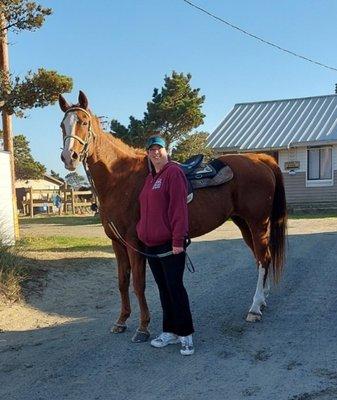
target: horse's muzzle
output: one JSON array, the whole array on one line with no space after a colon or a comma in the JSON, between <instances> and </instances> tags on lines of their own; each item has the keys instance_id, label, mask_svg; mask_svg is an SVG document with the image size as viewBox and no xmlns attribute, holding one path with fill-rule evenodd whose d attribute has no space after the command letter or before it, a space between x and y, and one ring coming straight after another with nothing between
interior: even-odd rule
<instances>
[{"instance_id":1,"label":"horse's muzzle","mask_svg":"<svg viewBox=\"0 0 337 400\"><path fill-rule=\"evenodd\" d=\"M80 162L78 155L76 152L64 149L61 154L61 160L63 161L65 168L71 171L75 171Z\"/></svg>"}]
</instances>

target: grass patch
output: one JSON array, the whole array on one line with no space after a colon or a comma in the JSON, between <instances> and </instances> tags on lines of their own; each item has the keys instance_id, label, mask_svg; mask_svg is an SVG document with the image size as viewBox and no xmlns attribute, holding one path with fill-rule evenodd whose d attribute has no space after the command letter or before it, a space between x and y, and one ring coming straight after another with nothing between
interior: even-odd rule
<instances>
[{"instance_id":1,"label":"grass patch","mask_svg":"<svg viewBox=\"0 0 337 400\"><path fill-rule=\"evenodd\" d=\"M23 258L20 250L17 246L11 247L5 245L0 242L0 299L9 302L14 302L20 300L23 296L22 288L22 284L29 279L29 275L28 270L24 265L24 258Z\"/></svg>"},{"instance_id":2,"label":"grass patch","mask_svg":"<svg viewBox=\"0 0 337 400\"><path fill-rule=\"evenodd\" d=\"M37 260L28 257L29 252L45 251L56 252L73 252L80 251L95 252L99 251L112 252L111 241L107 238L87 238L59 236L54 236L50 237L27 237L22 239L14 246L10 247L5 245L0 242L0 302L8 303L12 303L23 299L27 293L28 287L35 278L38 278L42 270Z\"/></svg>"},{"instance_id":3,"label":"grass patch","mask_svg":"<svg viewBox=\"0 0 337 400\"><path fill-rule=\"evenodd\" d=\"M83 238L79 237L59 236L49 236L47 237L27 237L20 240L20 244L25 251L61 251L65 252L86 251L111 251L112 248L110 240L107 238Z\"/></svg>"},{"instance_id":4,"label":"grass patch","mask_svg":"<svg viewBox=\"0 0 337 400\"><path fill-rule=\"evenodd\" d=\"M30 217L21 217L19 220L19 224L22 225L32 224L36 225L40 224L47 225L74 226L90 225L94 225L101 224L100 216L95 216L36 216L32 218Z\"/></svg>"},{"instance_id":5,"label":"grass patch","mask_svg":"<svg viewBox=\"0 0 337 400\"><path fill-rule=\"evenodd\" d=\"M101 221L99 215L93 216L66 216L35 216L34 218L28 217L22 217L18 220L20 225L47 225L70 226L97 225L101 225ZM297 211L295 212L289 211L288 216L289 219L310 219L333 218L337 218L337 211L309 211Z\"/></svg>"},{"instance_id":6,"label":"grass patch","mask_svg":"<svg viewBox=\"0 0 337 400\"><path fill-rule=\"evenodd\" d=\"M311 212L313 213L307 212L301 212L289 213L288 215L288 219L296 219L294 220L303 219L318 219L333 218L337 218L337 213L335 212L327 212L323 211L321 212Z\"/></svg>"}]
</instances>

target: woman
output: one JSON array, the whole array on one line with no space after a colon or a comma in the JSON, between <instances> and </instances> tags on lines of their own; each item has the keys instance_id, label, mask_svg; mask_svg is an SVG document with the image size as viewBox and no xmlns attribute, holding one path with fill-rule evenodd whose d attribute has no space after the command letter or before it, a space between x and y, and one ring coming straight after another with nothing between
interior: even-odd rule
<instances>
[{"instance_id":1,"label":"woman","mask_svg":"<svg viewBox=\"0 0 337 400\"><path fill-rule=\"evenodd\" d=\"M185 175L176 163L170 161L165 146L165 140L159 136L153 136L148 139L146 147L148 153L148 157L152 164L152 170L146 179L143 189L139 197L140 205L140 220L137 225L137 232L140 239L146 246L146 251L149 255L147 259L158 287L163 311L163 332L150 342L153 347L160 348L172 344L181 343L181 355L192 355L194 351L192 336L194 331L188 296L183 283L183 276L185 265L185 243L188 231L187 192L187 183Z\"/></svg>"}]
</instances>

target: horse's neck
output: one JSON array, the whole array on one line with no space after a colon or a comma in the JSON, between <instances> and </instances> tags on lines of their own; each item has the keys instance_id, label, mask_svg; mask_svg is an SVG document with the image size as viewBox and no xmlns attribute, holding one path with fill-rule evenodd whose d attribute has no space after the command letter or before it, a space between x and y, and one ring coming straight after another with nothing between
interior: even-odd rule
<instances>
[{"instance_id":1,"label":"horse's neck","mask_svg":"<svg viewBox=\"0 0 337 400\"><path fill-rule=\"evenodd\" d=\"M88 165L90 173L94 182L95 188L101 201L107 197L113 195L115 188L119 188L129 179L130 175L138 175L143 178L147 173L147 166L145 158L145 154L138 154L135 149L131 148L112 136L102 131L95 131L96 137L94 141L94 145L93 152L88 159Z\"/></svg>"},{"instance_id":2,"label":"horse's neck","mask_svg":"<svg viewBox=\"0 0 337 400\"><path fill-rule=\"evenodd\" d=\"M107 167L117 160L124 158L135 158L135 150L123 143L118 139L113 137L112 135L96 129L95 132L96 138L95 136L93 147L93 152L90 158L91 160L90 165L91 163L95 164L99 163L103 164Z\"/></svg>"}]
</instances>

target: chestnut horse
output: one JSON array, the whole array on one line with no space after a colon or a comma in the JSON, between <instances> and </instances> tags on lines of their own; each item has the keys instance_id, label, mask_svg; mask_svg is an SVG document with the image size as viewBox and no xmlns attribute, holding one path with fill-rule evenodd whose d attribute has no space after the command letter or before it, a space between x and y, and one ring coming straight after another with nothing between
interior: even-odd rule
<instances>
[{"instance_id":1,"label":"chestnut horse","mask_svg":"<svg viewBox=\"0 0 337 400\"><path fill-rule=\"evenodd\" d=\"M134 290L139 302L140 310L140 324L132 340L138 342L147 340L149 336L148 328L150 316L145 295L145 271L146 261L143 255L137 251L142 249L136 233L136 224L139 219L139 208L138 197L149 172L147 156L144 150L132 148L110 134L103 132L98 119L88 108L88 101L84 93L80 91L77 105L69 105L61 94L59 98L60 109L65 113L61 125L63 133L63 149L61 158L67 169L73 171L82 161L89 170L99 199L101 220L106 234L111 240L118 266L118 279L121 298L121 309L119 317L111 329L113 333L120 333L126 330L126 322L131 312L129 294L130 274L132 274ZM200 236L217 228L229 218L238 226L246 243L252 251L257 264L258 274L256 290L246 320L253 322L261 319L261 308L266 305L266 300L269 290L269 267L271 263L274 279L277 283L281 275L284 261L286 221L286 203L282 174L277 164L273 158L264 154L223 155L219 159L230 166L235 176L229 183L214 187L200 189L195 192L193 201L188 205L190 238ZM112 224L116 227L118 233L112 228Z\"/></svg>"}]
</instances>

